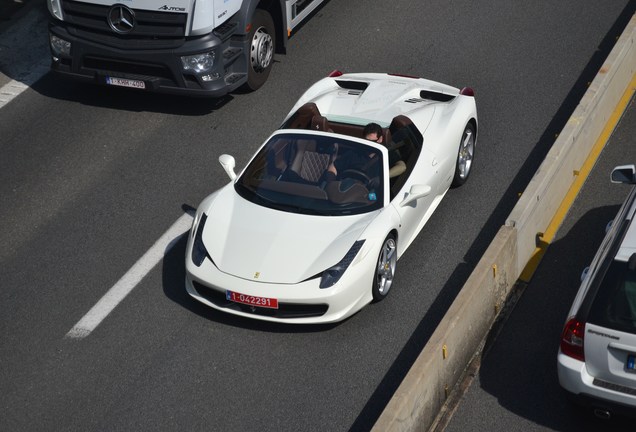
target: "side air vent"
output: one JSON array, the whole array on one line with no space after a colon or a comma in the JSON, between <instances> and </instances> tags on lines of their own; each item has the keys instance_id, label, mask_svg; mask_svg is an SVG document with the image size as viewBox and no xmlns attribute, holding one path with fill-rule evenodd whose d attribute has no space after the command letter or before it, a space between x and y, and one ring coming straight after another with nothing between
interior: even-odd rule
<instances>
[{"instance_id":1,"label":"side air vent","mask_svg":"<svg viewBox=\"0 0 636 432\"><path fill-rule=\"evenodd\" d=\"M366 90L369 84L365 82L356 81L352 81L336 80L336 83L342 88L350 90L355 90L362 91Z\"/></svg>"},{"instance_id":2,"label":"side air vent","mask_svg":"<svg viewBox=\"0 0 636 432\"><path fill-rule=\"evenodd\" d=\"M418 103L425 102L425 99L419 98L411 98L404 101L408 103L414 103L412 104Z\"/></svg>"},{"instance_id":3,"label":"side air vent","mask_svg":"<svg viewBox=\"0 0 636 432\"><path fill-rule=\"evenodd\" d=\"M426 90L422 90L421 92L420 90L420 97L424 99L437 101L440 102L447 102L454 99L456 97L455 96L442 93L435 92Z\"/></svg>"}]
</instances>

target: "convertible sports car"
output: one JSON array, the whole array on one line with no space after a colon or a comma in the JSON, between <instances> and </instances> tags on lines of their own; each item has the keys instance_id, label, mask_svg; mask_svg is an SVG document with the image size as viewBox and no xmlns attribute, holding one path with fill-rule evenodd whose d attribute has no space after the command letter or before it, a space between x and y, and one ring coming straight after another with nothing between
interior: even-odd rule
<instances>
[{"instance_id":1,"label":"convertible sports car","mask_svg":"<svg viewBox=\"0 0 636 432\"><path fill-rule=\"evenodd\" d=\"M188 240L186 252L186 289L193 298L218 310L251 318L288 323L323 323L340 321L352 315L368 303L386 298L392 286L397 261L418 234L451 186L460 186L468 179L473 162L478 126L474 91L468 87L460 89L421 78L375 73L344 74L335 71L308 89L287 115L281 127L266 140L239 175L234 174L234 157L223 154L219 159L232 181L205 199L198 208ZM364 126L374 122L378 132L369 135Z\"/></svg>"}]
</instances>

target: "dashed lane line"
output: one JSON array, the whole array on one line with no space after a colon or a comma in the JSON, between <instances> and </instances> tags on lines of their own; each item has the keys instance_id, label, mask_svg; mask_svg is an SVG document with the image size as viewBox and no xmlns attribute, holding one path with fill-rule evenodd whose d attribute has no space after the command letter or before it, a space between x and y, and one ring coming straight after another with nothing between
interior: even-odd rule
<instances>
[{"instance_id":1,"label":"dashed lane line","mask_svg":"<svg viewBox=\"0 0 636 432\"><path fill-rule=\"evenodd\" d=\"M183 234L189 230L193 219L191 215L186 213L177 220L132 267L128 271L89 311L66 335L67 338L82 339L89 335L163 258Z\"/></svg>"}]
</instances>

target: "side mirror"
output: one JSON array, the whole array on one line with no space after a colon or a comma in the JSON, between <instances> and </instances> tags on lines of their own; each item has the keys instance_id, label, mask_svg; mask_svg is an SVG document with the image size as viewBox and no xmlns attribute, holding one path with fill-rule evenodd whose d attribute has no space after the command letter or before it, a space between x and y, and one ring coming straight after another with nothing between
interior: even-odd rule
<instances>
[{"instance_id":1,"label":"side mirror","mask_svg":"<svg viewBox=\"0 0 636 432\"><path fill-rule=\"evenodd\" d=\"M416 185L411 186L409 192L405 198L401 203L400 206L406 206L419 199L425 197L431 193L431 187L427 185Z\"/></svg>"},{"instance_id":2,"label":"side mirror","mask_svg":"<svg viewBox=\"0 0 636 432\"><path fill-rule=\"evenodd\" d=\"M236 173L234 172L235 164L235 160L233 156L226 154L224 154L219 157L219 161L223 168L230 178L231 180L235 180L236 178Z\"/></svg>"},{"instance_id":3,"label":"side mirror","mask_svg":"<svg viewBox=\"0 0 636 432\"><path fill-rule=\"evenodd\" d=\"M636 169L635 165L631 164L632 165L624 165L615 167L612 171L611 176L611 183L619 183L636 184Z\"/></svg>"}]
</instances>

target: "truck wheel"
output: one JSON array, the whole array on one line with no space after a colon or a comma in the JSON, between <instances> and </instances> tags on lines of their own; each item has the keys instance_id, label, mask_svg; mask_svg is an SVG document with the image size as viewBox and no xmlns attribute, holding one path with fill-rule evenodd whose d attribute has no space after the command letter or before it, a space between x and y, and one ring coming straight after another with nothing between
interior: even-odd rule
<instances>
[{"instance_id":1,"label":"truck wheel","mask_svg":"<svg viewBox=\"0 0 636 432\"><path fill-rule=\"evenodd\" d=\"M266 81L272 68L275 46L276 46L274 25L272 17L267 11L260 9L256 9L252 21L252 27L249 34L250 46L247 83L246 84L247 89L253 91L259 89Z\"/></svg>"}]
</instances>

